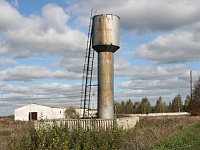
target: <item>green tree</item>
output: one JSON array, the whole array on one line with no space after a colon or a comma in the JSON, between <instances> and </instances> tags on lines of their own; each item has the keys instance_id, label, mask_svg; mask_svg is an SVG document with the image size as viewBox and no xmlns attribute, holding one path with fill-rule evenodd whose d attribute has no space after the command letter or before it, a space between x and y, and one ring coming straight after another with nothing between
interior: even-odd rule
<instances>
[{"instance_id":1,"label":"green tree","mask_svg":"<svg viewBox=\"0 0 200 150\"><path fill-rule=\"evenodd\" d=\"M171 108L171 112L181 112L183 107L183 106L180 94L179 94L176 96L175 97L172 102Z\"/></svg>"},{"instance_id":2,"label":"green tree","mask_svg":"<svg viewBox=\"0 0 200 150\"><path fill-rule=\"evenodd\" d=\"M165 106L163 102L162 103L162 99L161 96L160 96L156 103L154 111L156 113L164 113L165 111Z\"/></svg>"},{"instance_id":3,"label":"green tree","mask_svg":"<svg viewBox=\"0 0 200 150\"><path fill-rule=\"evenodd\" d=\"M133 106L133 113L135 114L139 113L139 110L140 102L138 102L136 101Z\"/></svg>"},{"instance_id":4,"label":"green tree","mask_svg":"<svg viewBox=\"0 0 200 150\"><path fill-rule=\"evenodd\" d=\"M194 89L192 94L192 98L189 104L189 107L190 111L199 111L200 109L200 76L199 78L194 85Z\"/></svg>"},{"instance_id":5,"label":"green tree","mask_svg":"<svg viewBox=\"0 0 200 150\"><path fill-rule=\"evenodd\" d=\"M65 110L65 118L68 118L75 119L79 118L79 115L76 111L74 107L70 106L69 108Z\"/></svg>"},{"instance_id":6,"label":"green tree","mask_svg":"<svg viewBox=\"0 0 200 150\"><path fill-rule=\"evenodd\" d=\"M187 95L185 102L183 107L184 111L189 112L189 104L191 99L189 95Z\"/></svg>"},{"instance_id":7,"label":"green tree","mask_svg":"<svg viewBox=\"0 0 200 150\"><path fill-rule=\"evenodd\" d=\"M121 103L120 113L123 114L125 113L125 102L123 100Z\"/></svg>"},{"instance_id":8,"label":"green tree","mask_svg":"<svg viewBox=\"0 0 200 150\"><path fill-rule=\"evenodd\" d=\"M114 101L115 113L115 114L119 114L120 108L120 103L116 101Z\"/></svg>"},{"instance_id":9,"label":"green tree","mask_svg":"<svg viewBox=\"0 0 200 150\"><path fill-rule=\"evenodd\" d=\"M125 106L126 106L124 101L120 102L122 103L115 102L116 112L116 114L124 114L125 112Z\"/></svg>"},{"instance_id":10,"label":"green tree","mask_svg":"<svg viewBox=\"0 0 200 150\"><path fill-rule=\"evenodd\" d=\"M142 98L142 100L139 106L139 113L146 114L150 113L151 111L151 105L149 101L148 102L148 98L144 97L146 98Z\"/></svg>"},{"instance_id":11,"label":"green tree","mask_svg":"<svg viewBox=\"0 0 200 150\"><path fill-rule=\"evenodd\" d=\"M166 106L166 112L172 112L172 102L171 103L170 101L168 106Z\"/></svg>"},{"instance_id":12,"label":"green tree","mask_svg":"<svg viewBox=\"0 0 200 150\"><path fill-rule=\"evenodd\" d=\"M133 112L133 103L130 99L126 102L125 109L125 114L132 114Z\"/></svg>"}]
</instances>

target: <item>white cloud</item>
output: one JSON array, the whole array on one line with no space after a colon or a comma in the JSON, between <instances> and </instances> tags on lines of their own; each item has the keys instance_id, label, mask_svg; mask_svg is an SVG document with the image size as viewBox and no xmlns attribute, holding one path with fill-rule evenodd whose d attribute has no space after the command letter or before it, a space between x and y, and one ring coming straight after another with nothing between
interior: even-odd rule
<instances>
[{"instance_id":1,"label":"white cloud","mask_svg":"<svg viewBox=\"0 0 200 150\"><path fill-rule=\"evenodd\" d=\"M184 65L178 64L176 65L168 66L168 67L150 66L134 66L136 67L129 66L125 67L127 68L122 68L119 70L115 70L115 76L129 76L133 79L136 80L140 79L141 80L147 80L160 79L164 80L170 78L176 77L180 75L181 78L185 78L187 75L188 74L189 76L189 67Z\"/></svg>"},{"instance_id":2,"label":"white cloud","mask_svg":"<svg viewBox=\"0 0 200 150\"><path fill-rule=\"evenodd\" d=\"M129 68L130 68L130 63L126 60L125 60L121 57L117 57L114 61L114 67L115 71L125 70Z\"/></svg>"},{"instance_id":3,"label":"white cloud","mask_svg":"<svg viewBox=\"0 0 200 150\"><path fill-rule=\"evenodd\" d=\"M0 79L6 81L36 81L42 79L81 79L82 77L82 73L78 73L72 72L65 70L58 70L54 71L54 72L45 67L29 66L17 66L14 68L10 69L6 69L2 71L0 71Z\"/></svg>"},{"instance_id":4,"label":"white cloud","mask_svg":"<svg viewBox=\"0 0 200 150\"><path fill-rule=\"evenodd\" d=\"M30 66L29 62L24 66L17 62L19 60L0 59L0 64L4 69L0 69L0 104L4 105L8 105L7 108L13 109L20 105L35 102L41 103L70 104L80 104L81 83L74 84L46 83L37 86L29 82L37 81L44 79L55 82L55 79L82 79L82 71L84 60L86 41L86 37L83 32L76 30L75 24L80 27L84 26L88 27L89 13L92 7L98 10L97 14L104 13L112 13L120 16L120 24L123 29L122 34L125 31L133 37L133 33L149 33L161 31L158 37L148 43L141 45L134 54L134 58L148 59L157 63L171 63L191 61L199 61L200 23L200 1L179 0L175 1L171 0L167 1L154 0L150 2L147 0L131 0L123 1L119 0L101 1L92 1L88 0L79 2L69 1L69 6L66 10L54 4L48 4L43 7L41 16L37 15L31 15L26 17L19 13L19 11L4 0L0 0L0 55L17 58L25 58L33 56L39 57L48 54L59 57L59 61L54 66L53 71L46 67ZM122 57L115 57L115 77L124 77L120 87L122 92L116 92L115 96L116 100L125 100L129 98L139 100L146 95L153 102L160 96L164 96L164 99L171 100L176 94L180 93L184 97L189 92L189 70L191 67L183 65L159 66L152 66L152 63L141 66L131 66L135 62L130 62ZM12 81L26 81L25 85L30 86L12 85ZM194 78L197 78L199 71L193 71ZM98 63L94 62L94 68L96 69ZM171 31L164 35L165 31ZM127 46L128 51L132 50ZM15 68L8 68L13 65ZM143 42L140 37L139 42ZM9 85L6 81L11 81ZM94 77L96 76L96 72L94 72ZM17 4L15 0L12 2ZM134 39L138 37L134 35Z\"/></svg>"},{"instance_id":5,"label":"white cloud","mask_svg":"<svg viewBox=\"0 0 200 150\"><path fill-rule=\"evenodd\" d=\"M198 22L200 19L199 13L200 13L200 0L189 1L191 0L177 0L175 1L171 0L167 1L153 0L150 3L149 0L128 0L124 1L118 0L114 0L104 1L106 0L98 1L90 1L86 0L88 1L84 1L77 3L71 4L71 7L67 8L67 11L72 14L78 14L77 23L79 25L87 25L89 24L84 22L89 21L84 18L89 18L89 10L92 8L97 9L97 13L100 14L104 13L111 14L115 14L120 16L121 24L124 29L130 31L130 30L138 32L142 32L167 31L172 30L181 27Z\"/></svg>"},{"instance_id":6,"label":"white cloud","mask_svg":"<svg viewBox=\"0 0 200 150\"><path fill-rule=\"evenodd\" d=\"M62 70L58 70L56 71L52 74L53 78L60 79L64 79L68 78L75 79L81 79L82 77L82 73L68 72L70 71Z\"/></svg>"},{"instance_id":7,"label":"white cloud","mask_svg":"<svg viewBox=\"0 0 200 150\"><path fill-rule=\"evenodd\" d=\"M163 80L136 80L124 82L121 83L121 88L134 89L146 89L144 90L153 89L170 89L183 88L187 88L189 87L189 83L188 81L190 80L184 80L180 79L177 77L175 78Z\"/></svg>"},{"instance_id":8,"label":"white cloud","mask_svg":"<svg viewBox=\"0 0 200 150\"><path fill-rule=\"evenodd\" d=\"M71 28L66 24L69 18L69 17L62 8L56 5L50 4L44 6L42 10L42 17L34 15L30 15L29 17L25 17L20 14L16 9L10 6L10 4L4 1L0 1L0 32L4 41L0 42L0 47L1 55L10 55L17 58L29 57L37 54L41 55L47 53L53 55L55 54L61 56L70 57L74 57L77 53L83 49L82 47L86 42L86 36L81 32L77 30Z\"/></svg>"},{"instance_id":9,"label":"white cloud","mask_svg":"<svg viewBox=\"0 0 200 150\"><path fill-rule=\"evenodd\" d=\"M21 21L23 21L23 18L15 8L11 7L9 3L8 3L3 0L1 0L0 3L0 29L1 33L3 31L8 31L10 28L10 30L19 29L21 28L19 23L21 22L22 23Z\"/></svg>"},{"instance_id":10,"label":"white cloud","mask_svg":"<svg viewBox=\"0 0 200 150\"><path fill-rule=\"evenodd\" d=\"M32 81L37 80L43 78L48 78L51 73L51 71L50 71L46 68L42 67L30 66L18 66L12 69L7 69L0 72L0 79L6 81L16 81L14 80L21 81Z\"/></svg>"},{"instance_id":11,"label":"white cloud","mask_svg":"<svg viewBox=\"0 0 200 150\"><path fill-rule=\"evenodd\" d=\"M79 25L88 25L89 17L88 9L89 10L93 8L98 10L98 14L105 13L111 14L115 14L120 16L120 23L122 27L128 34L133 35L131 31L139 33L146 33L157 32L161 31L161 33L167 31L174 31L174 33L161 35L154 40L146 44L142 44L133 55L135 59L136 58L148 59L157 63L172 63L194 61L198 61L200 58L200 56L198 55L200 47L200 38L199 34L200 30L200 1L196 0L192 1L187 0L165 1L156 0L152 0L150 4L148 0L140 0L142 1L132 0L123 1L117 0L112 0L108 2L102 1L85 1L77 3L69 2L73 4L66 10L72 15L76 14L76 23Z\"/></svg>"},{"instance_id":12,"label":"white cloud","mask_svg":"<svg viewBox=\"0 0 200 150\"><path fill-rule=\"evenodd\" d=\"M4 86L6 83L1 81L0 82L0 87Z\"/></svg>"},{"instance_id":13,"label":"white cloud","mask_svg":"<svg viewBox=\"0 0 200 150\"><path fill-rule=\"evenodd\" d=\"M0 59L0 67L14 66L17 65L17 62L11 59Z\"/></svg>"},{"instance_id":14,"label":"white cloud","mask_svg":"<svg viewBox=\"0 0 200 150\"><path fill-rule=\"evenodd\" d=\"M13 93L25 93L30 91L31 90L27 87L19 86L14 86L9 84L9 85L4 86L1 90L1 92L10 93L8 92Z\"/></svg>"},{"instance_id":15,"label":"white cloud","mask_svg":"<svg viewBox=\"0 0 200 150\"><path fill-rule=\"evenodd\" d=\"M174 33L157 37L156 39L146 44L141 45L137 50L137 51L133 53L134 58L139 58L148 59L154 61L158 63L174 63L181 62L196 61L200 60L200 54L199 56L200 50L200 33L184 32L182 33Z\"/></svg>"},{"instance_id":16,"label":"white cloud","mask_svg":"<svg viewBox=\"0 0 200 150\"><path fill-rule=\"evenodd\" d=\"M42 10L43 15L46 19L47 23L47 26L49 26L56 30L57 31L61 33L67 31L65 30L70 30L66 25L67 20L68 22L69 17L64 11L62 8L57 6L53 4L47 4L49 5L45 5Z\"/></svg>"},{"instance_id":17,"label":"white cloud","mask_svg":"<svg viewBox=\"0 0 200 150\"><path fill-rule=\"evenodd\" d=\"M0 114L12 114L14 109L22 105L25 105L30 103L53 104L54 104L75 105L80 106L81 83L71 84L73 85L67 84L63 84L55 83L45 84L34 86L29 87L23 86L16 86L9 84L2 84L2 86L0 81L1 90L0 93L0 107L2 107L1 111L0 109ZM1 112L6 108L7 112Z\"/></svg>"},{"instance_id":18,"label":"white cloud","mask_svg":"<svg viewBox=\"0 0 200 150\"><path fill-rule=\"evenodd\" d=\"M172 65L174 66L164 67L148 67L144 68L144 67L137 68L137 70L132 68L132 76L130 73L130 80L122 82L121 83L119 87L123 89L123 92L117 92L115 96L115 99L119 101L124 100L128 100L126 99L130 98L134 101L139 101L143 97L147 96L153 105L156 101L159 96L163 97L164 101L169 102L178 94L182 94L181 95L183 99L182 99L184 102L185 97L190 94L190 71L188 66L180 65ZM199 71L193 71L193 81L196 82L200 73Z\"/></svg>"},{"instance_id":19,"label":"white cloud","mask_svg":"<svg viewBox=\"0 0 200 150\"><path fill-rule=\"evenodd\" d=\"M45 84L38 86L36 86L40 89L42 89L46 91L62 92L64 92L72 91L72 85L66 84L52 83L50 84Z\"/></svg>"}]
</instances>

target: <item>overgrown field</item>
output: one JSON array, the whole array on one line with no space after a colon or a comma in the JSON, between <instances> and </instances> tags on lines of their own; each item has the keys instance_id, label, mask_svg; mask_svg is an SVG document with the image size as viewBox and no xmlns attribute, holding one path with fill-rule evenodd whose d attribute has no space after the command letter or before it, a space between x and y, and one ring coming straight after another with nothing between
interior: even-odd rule
<instances>
[{"instance_id":1,"label":"overgrown field","mask_svg":"<svg viewBox=\"0 0 200 150\"><path fill-rule=\"evenodd\" d=\"M30 124L29 122L17 121L1 121L0 124L0 150L9 150L9 149L8 145L11 144L11 141L16 142L17 142L17 140L21 138L23 135L27 135L28 134L29 124Z\"/></svg>"},{"instance_id":2,"label":"overgrown field","mask_svg":"<svg viewBox=\"0 0 200 150\"><path fill-rule=\"evenodd\" d=\"M69 130L64 126L61 128L54 126L48 129L41 127L40 130L36 130L27 122L18 122L10 121L0 122L0 149L5 150L9 149L13 150L22 149L81 149L107 149L134 150L146 148L148 149L180 131L189 125L191 125L200 122L200 117L196 117L184 116L175 117L169 116L171 117L144 117L140 118L140 122L136 126L135 128L127 131L122 130L117 128L113 130L107 131L102 130L98 131L92 130L83 132L80 128L73 132L69 132Z\"/></svg>"},{"instance_id":3,"label":"overgrown field","mask_svg":"<svg viewBox=\"0 0 200 150\"><path fill-rule=\"evenodd\" d=\"M183 130L175 135L167 139L166 141L162 142L158 145L153 147L152 150L173 150L171 149L180 150L199 150L200 148L200 123L198 123L187 127Z\"/></svg>"},{"instance_id":4,"label":"overgrown field","mask_svg":"<svg viewBox=\"0 0 200 150\"><path fill-rule=\"evenodd\" d=\"M122 150L134 150L138 149L147 148L147 149L152 146L159 143L164 140L180 131L184 128L190 125L200 122L200 117L198 116L194 117L194 116L170 116L166 117L141 117L139 123L137 123L135 128L131 130L127 131L126 138L124 145L121 149Z\"/></svg>"}]
</instances>

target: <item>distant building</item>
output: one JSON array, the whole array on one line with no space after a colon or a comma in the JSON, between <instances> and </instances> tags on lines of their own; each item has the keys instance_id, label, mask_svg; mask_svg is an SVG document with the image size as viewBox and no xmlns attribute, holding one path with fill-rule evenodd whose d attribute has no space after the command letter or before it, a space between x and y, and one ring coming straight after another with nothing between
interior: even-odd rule
<instances>
[{"instance_id":1,"label":"distant building","mask_svg":"<svg viewBox=\"0 0 200 150\"><path fill-rule=\"evenodd\" d=\"M32 120L47 119L64 119L65 117L65 110L69 108L71 106L55 105L47 105L41 104L34 103L15 109L14 113L15 117L15 120L28 121ZM82 117L83 111L84 110L77 106L73 106L78 114Z\"/></svg>"}]
</instances>

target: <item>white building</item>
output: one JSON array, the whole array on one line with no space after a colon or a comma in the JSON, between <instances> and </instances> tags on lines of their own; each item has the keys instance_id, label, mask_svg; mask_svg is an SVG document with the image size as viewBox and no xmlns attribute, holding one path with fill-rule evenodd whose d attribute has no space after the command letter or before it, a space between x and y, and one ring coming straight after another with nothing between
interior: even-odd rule
<instances>
[{"instance_id":1,"label":"white building","mask_svg":"<svg viewBox=\"0 0 200 150\"><path fill-rule=\"evenodd\" d=\"M17 109L16 108L14 112L15 118L15 120L27 121L31 120L48 119L64 119L65 117L65 110L69 108L69 106L57 105L48 105L40 104L32 103L34 104L29 104L25 106L21 107ZM73 106L78 114L80 115L83 114L83 109L81 109L77 106Z\"/></svg>"}]
</instances>

